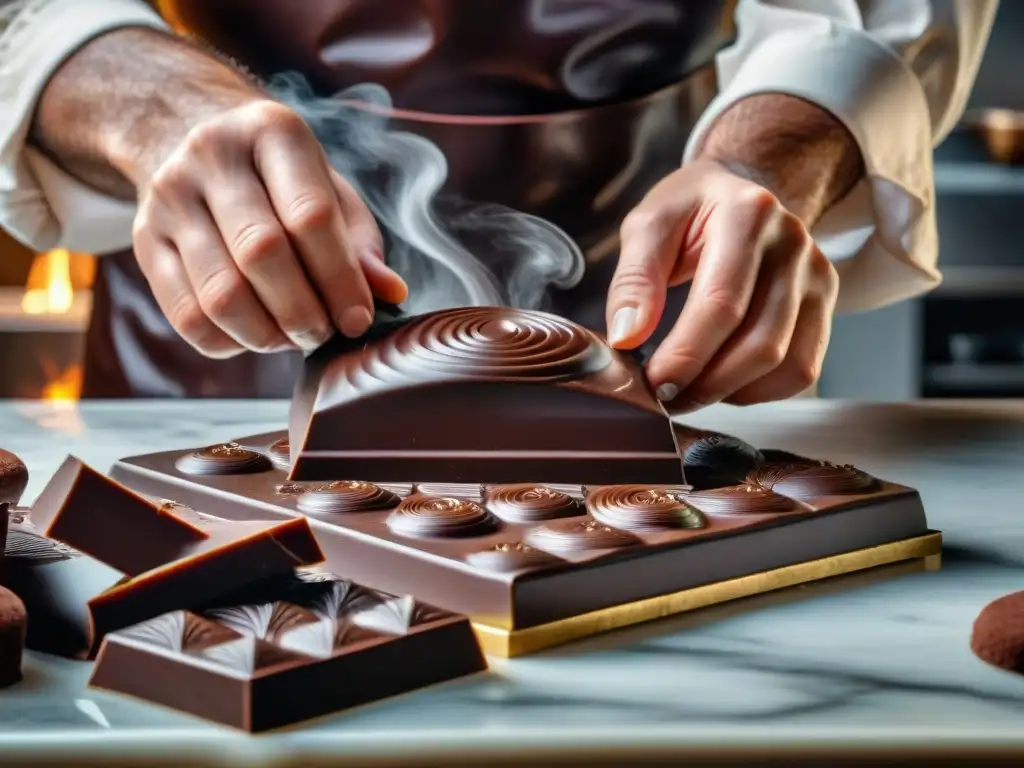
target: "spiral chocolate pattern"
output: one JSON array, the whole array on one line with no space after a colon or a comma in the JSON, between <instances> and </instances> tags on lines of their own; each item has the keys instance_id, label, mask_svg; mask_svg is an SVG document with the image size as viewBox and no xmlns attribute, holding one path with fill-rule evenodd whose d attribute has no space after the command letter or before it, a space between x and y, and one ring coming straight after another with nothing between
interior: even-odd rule
<instances>
[{"instance_id":1,"label":"spiral chocolate pattern","mask_svg":"<svg viewBox=\"0 0 1024 768\"><path fill-rule=\"evenodd\" d=\"M235 443L225 443L200 449L177 460L176 466L182 473L198 475L216 475L247 474L268 471L271 467L271 461L261 453L242 447Z\"/></svg>"},{"instance_id":2,"label":"spiral chocolate pattern","mask_svg":"<svg viewBox=\"0 0 1024 768\"><path fill-rule=\"evenodd\" d=\"M377 349L380 361L394 371L407 371L421 377L424 368L446 375L474 378L506 378L544 380L560 380L578 378L604 369L611 361L610 351L593 333L560 317L546 313L499 307L472 307L445 310L428 314L401 327L389 337L388 344Z\"/></svg>"},{"instance_id":3,"label":"spiral chocolate pattern","mask_svg":"<svg viewBox=\"0 0 1024 768\"><path fill-rule=\"evenodd\" d=\"M583 518L551 521L531 531L526 538L526 543L538 549L554 553L567 555L595 550L617 549L640 543L640 539L631 533L614 528L594 519Z\"/></svg>"},{"instance_id":4,"label":"spiral chocolate pattern","mask_svg":"<svg viewBox=\"0 0 1024 768\"><path fill-rule=\"evenodd\" d=\"M290 469L290 445L289 438L285 437L279 439L269 446L267 453L273 464L279 468L286 469Z\"/></svg>"},{"instance_id":5,"label":"spiral chocolate pattern","mask_svg":"<svg viewBox=\"0 0 1024 768\"><path fill-rule=\"evenodd\" d=\"M680 495L668 491L637 485L616 485L591 489L587 499L587 506L594 518L612 527L639 532L652 532L668 529L692 529L704 527L705 523L700 513L689 505Z\"/></svg>"},{"instance_id":6,"label":"spiral chocolate pattern","mask_svg":"<svg viewBox=\"0 0 1024 768\"><path fill-rule=\"evenodd\" d=\"M877 479L850 465L841 466L822 462L810 466L803 464L767 464L750 474L749 482L794 499L804 501L827 496L871 493L881 486Z\"/></svg>"},{"instance_id":7,"label":"spiral chocolate pattern","mask_svg":"<svg viewBox=\"0 0 1024 768\"><path fill-rule=\"evenodd\" d=\"M581 501L562 491L543 486L527 484L496 486L489 489L487 507L499 517L510 522L525 523L568 517L583 514Z\"/></svg>"},{"instance_id":8,"label":"spiral chocolate pattern","mask_svg":"<svg viewBox=\"0 0 1024 768\"><path fill-rule=\"evenodd\" d=\"M299 496L297 503L298 509L310 514L324 514L374 511L395 508L400 502L399 496L374 484L360 481L334 481L306 491Z\"/></svg>"},{"instance_id":9,"label":"spiral chocolate pattern","mask_svg":"<svg viewBox=\"0 0 1024 768\"><path fill-rule=\"evenodd\" d=\"M405 499L387 519L387 525L393 532L410 537L435 537L442 538L478 536L497 530L498 520L475 501L450 497L427 496L418 494Z\"/></svg>"},{"instance_id":10,"label":"spiral chocolate pattern","mask_svg":"<svg viewBox=\"0 0 1024 768\"><path fill-rule=\"evenodd\" d=\"M472 553L466 556L466 561L474 566L487 570L504 573L554 564L560 562L559 558L547 552L542 551L522 542L504 542L495 545L485 550Z\"/></svg>"},{"instance_id":11,"label":"spiral chocolate pattern","mask_svg":"<svg viewBox=\"0 0 1024 768\"><path fill-rule=\"evenodd\" d=\"M792 499L756 485L742 484L720 488L689 492L685 497L687 502L706 514L726 516L737 516L783 514L801 511L802 507Z\"/></svg>"},{"instance_id":12,"label":"spiral chocolate pattern","mask_svg":"<svg viewBox=\"0 0 1024 768\"><path fill-rule=\"evenodd\" d=\"M699 489L715 488L739 483L752 471L763 463L763 456L756 448L733 436L718 434L708 434L690 443L683 451L684 474L687 483Z\"/></svg>"}]
</instances>

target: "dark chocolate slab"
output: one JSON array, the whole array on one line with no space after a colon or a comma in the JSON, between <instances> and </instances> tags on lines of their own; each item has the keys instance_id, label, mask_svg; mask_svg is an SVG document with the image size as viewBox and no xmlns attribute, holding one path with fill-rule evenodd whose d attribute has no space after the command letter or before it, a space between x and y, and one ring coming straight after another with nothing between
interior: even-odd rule
<instances>
[{"instance_id":1,"label":"dark chocolate slab","mask_svg":"<svg viewBox=\"0 0 1024 768\"><path fill-rule=\"evenodd\" d=\"M352 348L327 345L306 359L292 404L289 433L293 480L333 480L352 477L374 482L519 482L599 484L626 483L681 484L682 467L670 422L634 357L612 349L599 335L555 315L497 307L447 309L408 320L389 333Z\"/></svg>"},{"instance_id":2,"label":"dark chocolate slab","mask_svg":"<svg viewBox=\"0 0 1024 768\"><path fill-rule=\"evenodd\" d=\"M108 635L98 656L90 684L95 687L127 694L249 732L275 728L482 671L487 666L468 620L406 598L383 593L331 576L291 578L248 603L215 607L198 613L175 611Z\"/></svg>"},{"instance_id":3,"label":"dark chocolate slab","mask_svg":"<svg viewBox=\"0 0 1024 768\"><path fill-rule=\"evenodd\" d=\"M599 609L922 535L929 533L919 495L912 489L874 478L866 487L844 482L827 485L815 476L815 495L796 489L796 498L758 484L750 469L768 466L759 452L732 438L706 441L699 457L706 486L732 479L733 485L705 488L650 485L611 488L568 483L538 488L538 484L393 483L385 487L354 480L319 483L290 483L284 469L271 468L259 473L197 476L181 473L176 463L188 450L127 458L115 464L111 475L143 494L174 499L219 516L238 519L308 517L332 569L380 590L408 594L497 627L521 629ZM279 432L237 439L236 443L263 456L283 435Z\"/></svg>"}]
</instances>

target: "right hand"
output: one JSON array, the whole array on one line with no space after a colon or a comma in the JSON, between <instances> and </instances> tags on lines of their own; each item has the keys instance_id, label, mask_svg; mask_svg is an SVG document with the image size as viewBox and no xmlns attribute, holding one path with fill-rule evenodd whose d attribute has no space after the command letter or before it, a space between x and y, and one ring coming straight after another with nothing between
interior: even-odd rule
<instances>
[{"instance_id":1,"label":"right hand","mask_svg":"<svg viewBox=\"0 0 1024 768\"><path fill-rule=\"evenodd\" d=\"M374 296L393 304L405 300L408 290L403 280L384 263L381 235L371 214L353 188L333 170L312 131L293 110L270 100L257 100L198 123L144 184L133 236L137 260L169 322L184 339L207 357L228 358L247 350L262 352L315 348L337 331L356 338L371 326Z\"/></svg>"}]
</instances>

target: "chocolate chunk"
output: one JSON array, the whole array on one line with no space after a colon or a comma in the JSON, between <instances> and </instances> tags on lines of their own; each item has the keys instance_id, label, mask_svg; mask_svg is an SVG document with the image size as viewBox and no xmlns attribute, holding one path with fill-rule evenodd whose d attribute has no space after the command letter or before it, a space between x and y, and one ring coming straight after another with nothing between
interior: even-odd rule
<instances>
[{"instance_id":1,"label":"chocolate chunk","mask_svg":"<svg viewBox=\"0 0 1024 768\"><path fill-rule=\"evenodd\" d=\"M89 685L126 694L249 732L264 731L482 671L487 667L468 620L418 603L411 598L381 593L335 577L327 577L267 602L219 607L200 612L174 611L107 635Z\"/></svg>"},{"instance_id":2,"label":"chocolate chunk","mask_svg":"<svg viewBox=\"0 0 1024 768\"><path fill-rule=\"evenodd\" d=\"M0 504L5 503L15 505L19 503L28 483L29 474L26 466L20 458L10 451L0 449Z\"/></svg>"},{"instance_id":3,"label":"chocolate chunk","mask_svg":"<svg viewBox=\"0 0 1024 768\"><path fill-rule=\"evenodd\" d=\"M970 644L972 650L978 658L987 663L1008 671L1024 674L1024 592L1016 592L997 599L986 606L980 613L974 623Z\"/></svg>"},{"instance_id":4,"label":"chocolate chunk","mask_svg":"<svg viewBox=\"0 0 1024 768\"><path fill-rule=\"evenodd\" d=\"M54 475L32 508L32 521L48 537L62 542L130 576L138 575L180 558L189 548L207 539L206 533L171 513L168 509L143 497L100 474L76 458L69 456Z\"/></svg>"},{"instance_id":5,"label":"chocolate chunk","mask_svg":"<svg viewBox=\"0 0 1024 768\"><path fill-rule=\"evenodd\" d=\"M21 600L10 590L0 587L0 688L8 687L22 680L21 665L26 636L26 609Z\"/></svg>"},{"instance_id":6,"label":"chocolate chunk","mask_svg":"<svg viewBox=\"0 0 1024 768\"><path fill-rule=\"evenodd\" d=\"M485 307L446 310L417 317L357 347L327 345L306 359L292 405L289 436L292 455L291 480L331 480L350 477L373 482L403 482L413 478L439 483L517 482L599 484L619 482L681 483L682 470L670 423L635 359L612 349L600 336L555 315L504 308Z\"/></svg>"}]
</instances>

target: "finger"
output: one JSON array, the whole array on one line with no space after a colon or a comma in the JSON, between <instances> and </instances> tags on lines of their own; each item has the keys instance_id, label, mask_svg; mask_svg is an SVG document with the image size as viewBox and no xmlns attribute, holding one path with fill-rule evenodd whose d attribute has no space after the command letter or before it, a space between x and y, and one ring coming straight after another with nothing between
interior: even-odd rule
<instances>
[{"instance_id":1,"label":"finger","mask_svg":"<svg viewBox=\"0 0 1024 768\"><path fill-rule=\"evenodd\" d=\"M354 188L332 168L330 175L339 199L343 218L347 226L350 239L372 294L386 302L399 305L408 298L408 287L404 280L385 263L381 234L373 215Z\"/></svg>"},{"instance_id":2,"label":"finger","mask_svg":"<svg viewBox=\"0 0 1024 768\"><path fill-rule=\"evenodd\" d=\"M189 206L187 225L180 226L173 236L173 240L194 293L207 317L221 330L248 349L263 352L279 351L290 346L286 338L270 315L229 253L214 219L204 205L198 203Z\"/></svg>"},{"instance_id":3,"label":"finger","mask_svg":"<svg viewBox=\"0 0 1024 768\"><path fill-rule=\"evenodd\" d=\"M230 358L246 350L216 326L206 315L193 291L178 254L170 242L156 237L137 237L135 241L135 252L140 268L147 280L159 307L173 328L185 341L202 354L211 358Z\"/></svg>"},{"instance_id":4,"label":"finger","mask_svg":"<svg viewBox=\"0 0 1024 768\"><path fill-rule=\"evenodd\" d=\"M673 210L653 203L649 204L642 203L623 220L620 236L621 242L619 260L610 284L606 309L606 319L609 343L617 349L634 349L646 341L655 330L664 311L669 275L681 249L686 222L675 216Z\"/></svg>"},{"instance_id":5,"label":"finger","mask_svg":"<svg viewBox=\"0 0 1024 768\"><path fill-rule=\"evenodd\" d=\"M280 331L296 346L307 351L315 349L332 336L333 326L304 269L250 161L246 159L230 168L230 180L214 178L205 191L207 204L230 253L230 257Z\"/></svg>"},{"instance_id":6,"label":"finger","mask_svg":"<svg viewBox=\"0 0 1024 768\"><path fill-rule=\"evenodd\" d=\"M648 364L648 378L662 400L670 401L690 385L744 320L754 291L761 266L764 236L779 209L774 197L765 191L758 190L724 210L717 210L707 226L707 240L694 276L689 295L679 318Z\"/></svg>"},{"instance_id":7,"label":"finger","mask_svg":"<svg viewBox=\"0 0 1024 768\"><path fill-rule=\"evenodd\" d=\"M295 245L304 266L335 324L347 337L361 336L371 326L373 314L372 295L347 232L338 197L323 158L322 150L311 132L298 116L286 119L280 117L258 137L255 149L256 164L278 218Z\"/></svg>"},{"instance_id":8,"label":"finger","mask_svg":"<svg viewBox=\"0 0 1024 768\"><path fill-rule=\"evenodd\" d=\"M803 303L788 353L782 363L770 373L748 384L728 397L725 402L735 405L749 405L786 399L801 393L814 384L819 378L829 341L833 314L832 305L826 298L816 297L808 299Z\"/></svg>"},{"instance_id":9,"label":"finger","mask_svg":"<svg viewBox=\"0 0 1024 768\"><path fill-rule=\"evenodd\" d=\"M787 355L795 329L802 302L807 290L806 250L810 245L797 246L795 254L793 238L785 237L769 250L780 254L768 253L745 319L739 328L723 346L704 370L679 397L690 403L706 404L717 403L748 384L768 374L782 364Z\"/></svg>"}]
</instances>

